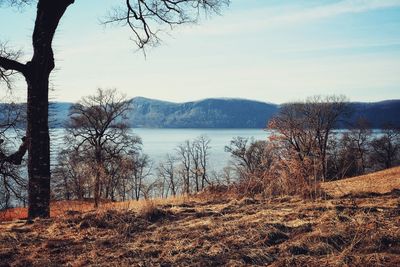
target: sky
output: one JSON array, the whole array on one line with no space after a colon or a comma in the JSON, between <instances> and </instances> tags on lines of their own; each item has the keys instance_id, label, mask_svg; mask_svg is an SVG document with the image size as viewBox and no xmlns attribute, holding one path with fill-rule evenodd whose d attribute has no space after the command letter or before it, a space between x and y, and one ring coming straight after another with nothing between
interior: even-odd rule
<instances>
[{"instance_id":1,"label":"sky","mask_svg":"<svg viewBox=\"0 0 400 267\"><path fill-rule=\"evenodd\" d=\"M231 0L230 6L222 11L222 15L204 18L196 25L180 26L162 35L162 42L159 46L146 50L146 57L137 48L128 29L119 26L105 27L99 22L115 4L124 1L120 0L77 0L67 11L61 22L53 43L57 68L51 75L51 100L56 101L76 101L85 96L95 93L97 88L115 88L130 97L140 96L178 102L189 101L213 97L244 98L276 103L300 100L313 95L343 94L353 101L378 101L388 99L400 99L400 0ZM0 7L0 40L7 40L9 45L24 50L24 62L32 56L31 37L35 16L35 5L22 10ZM21 78L12 94L23 101L26 95L26 85Z\"/></svg>"}]
</instances>

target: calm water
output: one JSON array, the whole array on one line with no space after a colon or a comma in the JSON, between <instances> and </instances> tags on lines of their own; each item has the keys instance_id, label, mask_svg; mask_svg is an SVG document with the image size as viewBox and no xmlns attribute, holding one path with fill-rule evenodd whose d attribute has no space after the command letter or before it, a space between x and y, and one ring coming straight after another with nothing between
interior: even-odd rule
<instances>
[{"instance_id":1,"label":"calm water","mask_svg":"<svg viewBox=\"0 0 400 267\"><path fill-rule=\"evenodd\" d=\"M224 146L229 145L231 138L239 136L253 138L256 140L266 140L268 133L260 129L147 129L139 128L137 129L132 129L133 133L141 137L143 144L142 148L144 153L148 154L156 166L158 162L164 159L168 153L173 154L177 153L176 152L175 148L186 140L192 140L201 135L205 135L211 139L211 143L210 156L209 160L211 168L217 171L221 170L228 162L230 158L230 155L224 151ZM63 129L53 129L52 132L53 155L60 148L64 145L61 137L65 134Z\"/></svg>"},{"instance_id":2,"label":"calm water","mask_svg":"<svg viewBox=\"0 0 400 267\"><path fill-rule=\"evenodd\" d=\"M154 162L153 166L156 167L159 161L165 159L167 153L175 154L177 146L181 144L186 140L192 140L202 135L208 136L211 140L210 147L209 166L216 171L219 171L226 166L230 159L230 154L224 151L224 147L229 145L231 139L238 136L252 138L256 140L265 140L268 136L268 132L261 129L148 129L139 128L130 130L135 134L142 138L143 146L143 152L149 155ZM58 151L65 146L63 139L64 133L64 129L51 129L52 153L52 165L54 166L56 163L55 159ZM373 134L375 137L380 135L380 130L374 130ZM336 130L339 134L346 130Z\"/></svg>"}]
</instances>

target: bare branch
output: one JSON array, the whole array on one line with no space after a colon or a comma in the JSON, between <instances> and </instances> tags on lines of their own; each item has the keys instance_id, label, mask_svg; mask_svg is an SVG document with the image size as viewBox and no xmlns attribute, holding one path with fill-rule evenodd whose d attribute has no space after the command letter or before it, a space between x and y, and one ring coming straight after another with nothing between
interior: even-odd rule
<instances>
[{"instance_id":1,"label":"bare branch","mask_svg":"<svg viewBox=\"0 0 400 267\"><path fill-rule=\"evenodd\" d=\"M2 5L6 5L12 7L21 7L25 5L28 5L34 2L37 2L34 0L0 0L0 8Z\"/></svg>"},{"instance_id":2,"label":"bare branch","mask_svg":"<svg viewBox=\"0 0 400 267\"><path fill-rule=\"evenodd\" d=\"M14 153L8 156L6 155L1 151L0 152L0 162L1 164L5 162L7 162L16 165L20 165L25 154L26 154L27 148L27 141L25 137L22 138L22 143L17 151L17 152ZM0 139L0 145L5 141L2 139Z\"/></svg>"},{"instance_id":3,"label":"bare branch","mask_svg":"<svg viewBox=\"0 0 400 267\"><path fill-rule=\"evenodd\" d=\"M230 0L126 0L125 5L111 10L106 19L101 22L104 24L120 24L124 26L128 26L132 31L134 36L134 40L139 48L143 48L147 45L156 46L160 41L158 34L162 29L159 29L160 25L165 25L172 29L176 25L191 23L196 23L202 10L205 14L214 13L219 14L222 7L229 5Z\"/></svg>"},{"instance_id":4,"label":"bare branch","mask_svg":"<svg viewBox=\"0 0 400 267\"><path fill-rule=\"evenodd\" d=\"M14 75L19 72L23 74L26 72L26 65L19 62L18 61L21 55L22 54L20 50L16 50L16 51L9 48L8 49L7 43L0 43L0 82L3 81L6 85L8 89L11 89Z\"/></svg>"}]
</instances>

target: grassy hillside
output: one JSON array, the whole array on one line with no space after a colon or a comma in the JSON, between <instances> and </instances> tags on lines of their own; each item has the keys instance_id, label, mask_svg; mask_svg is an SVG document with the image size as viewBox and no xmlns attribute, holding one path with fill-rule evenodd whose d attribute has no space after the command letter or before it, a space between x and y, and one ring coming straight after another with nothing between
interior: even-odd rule
<instances>
[{"instance_id":1,"label":"grassy hillside","mask_svg":"<svg viewBox=\"0 0 400 267\"><path fill-rule=\"evenodd\" d=\"M323 188L329 195L337 197L343 196L349 194L374 193L378 193L382 194L387 193L395 189L400 189L400 167L396 167L362 176L340 180L326 183L322 185Z\"/></svg>"},{"instance_id":2,"label":"grassy hillside","mask_svg":"<svg viewBox=\"0 0 400 267\"><path fill-rule=\"evenodd\" d=\"M30 224L20 220L0 223L0 265L5 266L48 266L53 265L88 266L288 266L400 266L400 217L399 194L393 189L400 188L400 184L385 182L398 177L399 168L384 172L375 174L378 178L385 177L368 190L392 193L357 196L344 196L315 202L286 197L269 200L263 199L233 199L226 197L197 196L189 199L183 198L145 202L130 202L104 205L99 211L93 211L87 203L74 202L70 205L60 203L53 205L54 218L47 220L38 220ZM354 178L349 190L358 193L355 186L356 182L363 185L371 176ZM326 186L336 189L340 181Z\"/></svg>"}]
</instances>

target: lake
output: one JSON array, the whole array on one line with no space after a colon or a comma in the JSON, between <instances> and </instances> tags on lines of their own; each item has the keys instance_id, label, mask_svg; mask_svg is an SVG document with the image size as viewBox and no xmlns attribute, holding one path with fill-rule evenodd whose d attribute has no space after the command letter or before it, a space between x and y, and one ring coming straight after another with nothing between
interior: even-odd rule
<instances>
[{"instance_id":1,"label":"lake","mask_svg":"<svg viewBox=\"0 0 400 267\"><path fill-rule=\"evenodd\" d=\"M224 151L224 147L229 145L231 139L238 136L253 138L256 140L265 140L269 133L261 129L154 129L136 128L131 130L131 132L141 137L143 144L142 148L144 153L148 154L153 161L155 166L166 157L166 154L176 154L175 148L186 140L193 140L201 135L205 135L211 139L210 148L209 167L217 172L227 165L230 159L230 154ZM64 134L64 129L52 129L51 132L53 157L63 145L62 137ZM53 160L52 165L56 164Z\"/></svg>"},{"instance_id":2,"label":"lake","mask_svg":"<svg viewBox=\"0 0 400 267\"><path fill-rule=\"evenodd\" d=\"M193 140L201 135L205 135L211 139L210 148L209 166L211 170L219 171L229 163L230 158L230 154L224 151L224 147L228 145L233 138L238 136L252 138L256 140L266 140L269 134L269 132L262 129L158 129L134 128L130 130L142 139L143 144L142 148L144 153L148 154L154 163L153 166L156 167L158 163L164 159L168 153L175 154L177 146L181 144L186 140ZM51 129L52 155L52 163L53 167L56 163L55 159L58 151L63 148L64 144L63 138L65 130L61 128L56 129ZM377 137L381 134L381 130L373 130L373 136ZM335 130L335 132L341 133L347 130Z\"/></svg>"}]
</instances>

